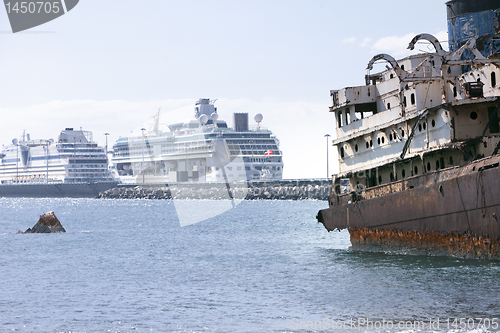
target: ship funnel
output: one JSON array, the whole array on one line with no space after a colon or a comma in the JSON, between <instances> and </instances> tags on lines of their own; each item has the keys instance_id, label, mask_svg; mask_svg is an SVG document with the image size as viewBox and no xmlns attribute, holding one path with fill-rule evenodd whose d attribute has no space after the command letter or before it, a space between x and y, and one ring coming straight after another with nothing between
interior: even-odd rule
<instances>
[{"instance_id":1,"label":"ship funnel","mask_svg":"<svg viewBox=\"0 0 500 333\"><path fill-rule=\"evenodd\" d=\"M248 117L248 113L234 113L234 127L235 131L241 132L243 131L247 131L249 130Z\"/></svg>"}]
</instances>

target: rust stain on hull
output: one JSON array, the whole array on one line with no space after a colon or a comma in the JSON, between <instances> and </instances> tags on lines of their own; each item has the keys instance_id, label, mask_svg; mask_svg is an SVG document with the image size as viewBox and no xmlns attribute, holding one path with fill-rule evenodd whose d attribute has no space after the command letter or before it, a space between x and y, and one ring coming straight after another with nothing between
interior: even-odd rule
<instances>
[{"instance_id":1,"label":"rust stain on hull","mask_svg":"<svg viewBox=\"0 0 500 333\"><path fill-rule=\"evenodd\" d=\"M407 252L446 254L474 258L491 258L500 259L500 169L500 156L497 155L460 167L410 178L401 182L387 184L368 190L360 195L349 194L339 196L332 192L329 201L329 208L320 211L317 217L319 222L323 224L328 231L349 229L353 249L411 250Z\"/></svg>"},{"instance_id":2,"label":"rust stain on hull","mask_svg":"<svg viewBox=\"0 0 500 333\"><path fill-rule=\"evenodd\" d=\"M441 232L404 230L383 230L375 228L349 228L352 249L357 250L367 250L376 249L392 251L414 252L416 254L426 254L449 255L457 256L467 258L492 259L500 259L500 240L486 235L477 235L468 233L460 234L456 232L449 232L445 233Z\"/></svg>"}]
</instances>

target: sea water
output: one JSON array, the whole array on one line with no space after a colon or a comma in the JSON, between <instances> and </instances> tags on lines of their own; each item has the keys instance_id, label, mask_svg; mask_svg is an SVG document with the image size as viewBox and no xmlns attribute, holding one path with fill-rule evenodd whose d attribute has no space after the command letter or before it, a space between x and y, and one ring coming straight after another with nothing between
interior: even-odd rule
<instances>
[{"instance_id":1,"label":"sea water","mask_svg":"<svg viewBox=\"0 0 500 333\"><path fill-rule=\"evenodd\" d=\"M315 219L317 211L328 206L324 201L245 201L216 216L182 227L173 201L165 200L26 199L0 198L0 332L368 332L482 332L499 330L500 319L500 262L487 260L467 260L449 257L409 256L386 253L365 253L350 250L349 234L345 231L328 233ZM58 234L15 234L34 225L42 213L53 210L68 233ZM187 204L195 215L218 202L192 200Z\"/></svg>"}]
</instances>

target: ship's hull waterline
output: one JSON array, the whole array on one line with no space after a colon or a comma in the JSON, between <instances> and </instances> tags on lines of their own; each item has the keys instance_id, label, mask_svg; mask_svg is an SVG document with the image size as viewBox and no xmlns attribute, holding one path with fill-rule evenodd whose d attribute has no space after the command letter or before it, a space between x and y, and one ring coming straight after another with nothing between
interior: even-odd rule
<instances>
[{"instance_id":1,"label":"ship's hull waterline","mask_svg":"<svg viewBox=\"0 0 500 333\"><path fill-rule=\"evenodd\" d=\"M330 231L337 229L349 229L353 249L371 249L406 252L443 254L474 258L500 258L500 188L497 183L500 178L500 155L476 161L466 166L451 168L368 189L366 195L374 195L369 199L357 200L355 193L337 196L335 193L329 196L330 208L319 211L318 220Z\"/></svg>"},{"instance_id":2,"label":"ship's hull waterline","mask_svg":"<svg viewBox=\"0 0 500 333\"><path fill-rule=\"evenodd\" d=\"M81 183L71 183L49 184L22 184L0 185L0 197L27 197L38 198L49 197L56 198L60 197L71 198L97 198L101 192L108 190L117 186L117 181L109 181L111 182Z\"/></svg>"}]
</instances>

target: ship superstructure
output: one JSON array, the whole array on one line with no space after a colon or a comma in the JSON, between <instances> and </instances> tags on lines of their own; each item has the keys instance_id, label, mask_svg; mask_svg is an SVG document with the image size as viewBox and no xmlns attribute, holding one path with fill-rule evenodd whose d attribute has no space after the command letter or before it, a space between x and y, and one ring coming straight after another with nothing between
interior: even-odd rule
<instances>
[{"instance_id":1,"label":"ship superstructure","mask_svg":"<svg viewBox=\"0 0 500 333\"><path fill-rule=\"evenodd\" d=\"M331 91L333 105L329 110L336 114L337 138L332 143L338 147L340 173L336 178L349 178L351 187L371 187L452 166L461 165L476 158L492 155L499 143L499 125L496 109L500 88L496 78L500 74L497 58L487 58L477 50L476 38L471 39L455 52L445 52L436 38L426 33L415 37L409 44L410 49L420 40L428 40L434 47L436 52L411 56L398 61L386 54L377 55L369 61L368 70L372 69L375 61L384 60L391 66L387 71L366 75L366 85ZM461 59L465 52L475 54L474 59ZM463 73L462 66L472 66L471 70Z\"/></svg>"},{"instance_id":2,"label":"ship superstructure","mask_svg":"<svg viewBox=\"0 0 500 333\"><path fill-rule=\"evenodd\" d=\"M197 182L229 182L253 180L282 180L283 162L278 139L267 129L260 126L263 117L259 113L255 117L258 126L250 127L247 113L234 113L234 127L230 128L224 120L220 120L214 101L207 99L199 99L195 106L194 118L189 120L162 127L159 122L160 114L156 116L153 126L148 129L143 128L141 135L121 138L114 145L113 164L122 182L127 184Z\"/></svg>"},{"instance_id":3,"label":"ship superstructure","mask_svg":"<svg viewBox=\"0 0 500 333\"><path fill-rule=\"evenodd\" d=\"M92 132L67 128L59 133L58 140L48 139L31 139L29 134L23 134L21 139L13 139L11 144L3 147L0 156L0 196L55 197L96 197L100 192L115 186L117 182L108 169L108 162L104 149L94 142Z\"/></svg>"},{"instance_id":4,"label":"ship superstructure","mask_svg":"<svg viewBox=\"0 0 500 333\"><path fill-rule=\"evenodd\" d=\"M500 174L500 126L498 114L500 106L500 40L498 20L500 9L497 1L454 0L447 2L450 51L445 51L434 36L427 34L416 35L407 47L412 50L419 41L427 41L435 51L410 56L397 61L388 54L375 55L368 63L367 69L371 71L376 62L385 62L387 69L376 74L368 73L365 78L365 85L330 91L333 105L329 111L335 114L337 138L332 143L337 147L339 158L339 173L333 177L333 189L329 199L329 208L319 211L318 219L329 230L349 228L353 248L412 250L434 251L473 257L500 257L500 190L497 185Z\"/></svg>"}]
</instances>

